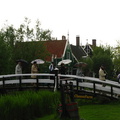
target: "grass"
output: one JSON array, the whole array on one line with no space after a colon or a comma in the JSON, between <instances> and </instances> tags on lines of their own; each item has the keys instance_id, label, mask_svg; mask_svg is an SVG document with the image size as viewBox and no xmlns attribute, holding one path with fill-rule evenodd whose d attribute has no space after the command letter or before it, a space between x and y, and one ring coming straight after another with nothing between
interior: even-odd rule
<instances>
[{"instance_id":1,"label":"grass","mask_svg":"<svg viewBox=\"0 0 120 120\"><path fill-rule=\"evenodd\" d=\"M23 91L21 92L8 95L0 96L0 120L62 120L64 119L60 119L56 114L56 109L60 99L60 95L59 93L55 93L48 91L40 91L36 92L32 91L27 91L23 92ZM82 120L120 120L120 101L111 100L107 98L103 97L98 97L94 99L88 99L90 100L84 99L78 99L76 100L79 106L79 115ZM68 118L63 120L73 120Z\"/></svg>"},{"instance_id":2,"label":"grass","mask_svg":"<svg viewBox=\"0 0 120 120\"><path fill-rule=\"evenodd\" d=\"M82 118L84 118L84 120L120 120L120 104L106 104L102 105L88 105L80 106L79 111L81 119Z\"/></svg>"},{"instance_id":3,"label":"grass","mask_svg":"<svg viewBox=\"0 0 120 120\"><path fill-rule=\"evenodd\" d=\"M53 114L56 109L57 105L59 101L59 94L54 92L48 91L23 91L21 92L16 92L12 94L0 96L0 120L31 120L35 118L36 117L41 117L47 115Z\"/></svg>"},{"instance_id":4,"label":"grass","mask_svg":"<svg viewBox=\"0 0 120 120\"><path fill-rule=\"evenodd\" d=\"M84 104L79 106L79 115L81 119L86 120L120 120L120 102L109 102L111 103L99 104L90 104L86 105ZM48 120L46 119L53 120L62 120L59 118L55 118L55 116L53 115L49 115L51 116L48 116L37 119L35 120ZM69 118L68 120L70 120Z\"/></svg>"}]
</instances>

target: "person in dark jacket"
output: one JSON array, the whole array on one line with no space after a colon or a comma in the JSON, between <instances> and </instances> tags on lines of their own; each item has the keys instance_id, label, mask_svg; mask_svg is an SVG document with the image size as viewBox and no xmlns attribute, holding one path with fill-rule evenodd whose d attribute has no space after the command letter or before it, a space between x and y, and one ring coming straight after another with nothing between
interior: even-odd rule
<instances>
[{"instance_id":1,"label":"person in dark jacket","mask_svg":"<svg viewBox=\"0 0 120 120\"><path fill-rule=\"evenodd\" d=\"M50 74L54 74L54 69L55 67L53 62L51 62L51 65L50 63L49 68ZM50 79L54 79L54 76L50 76Z\"/></svg>"},{"instance_id":2,"label":"person in dark jacket","mask_svg":"<svg viewBox=\"0 0 120 120\"><path fill-rule=\"evenodd\" d=\"M60 74L66 74L66 68L64 64L65 63L62 63L60 69Z\"/></svg>"}]
</instances>

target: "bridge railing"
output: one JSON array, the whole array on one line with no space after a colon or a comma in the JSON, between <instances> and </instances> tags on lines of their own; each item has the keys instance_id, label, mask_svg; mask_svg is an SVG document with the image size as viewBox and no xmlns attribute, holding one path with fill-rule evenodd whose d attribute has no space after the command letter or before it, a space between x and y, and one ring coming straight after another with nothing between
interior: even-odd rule
<instances>
[{"instance_id":1,"label":"bridge railing","mask_svg":"<svg viewBox=\"0 0 120 120\"><path fill-rule=\"evenodd\" d=\"M89 91L91 88L91 92L93 92L95 94L99 93L103 93L108 95L112 97L115 97L120 95L120 84L117 82L111 80L107 80L107 79L104 81L103 81L98 78L84 76L86 77L84 77L73 75L59 75L59 77L73 78L70 80L68 78L68 81L72 81L74 86L76 86L77 91L78 90L82 88L84 88L84 90L86 90L85 88L89 88ZM103 85L104 83L104 87Z\"/></svg>"},{"instance_id":2,"label":"bridge railing","mask_svg":"<svg viewBox=\"0 0 120 120\"><path fill-rule=\"evenodd\" d=\"M102 92L106 93L112 97L113 97L120 94L120 84L117 82L110 80L103 81L98 79L99 78L88 77L84 77L73 75L68 75L54 74L41 73L39 74L19 74L3 75L0 76L0 89L5 90L8 88L8 85L11 89L11 86L16 87L13 85L18 85L16 86L20 89L18 90L22 90L24 84L30 84L34 83L37 85L35 86L38 90L40 86L41 87L42 84L46 84L47 85L52 84L52 88L55 92L60 86L60 81L62 81L64 85L67 81L68 82L72 81L74 86L77 91L81 90L81 87L84 90L92 90L89 92L93 92L95 94L102 91ZM32 79L31 76L33 75L38 76L34 79ZM107 85L104 87L101 85L103 84ZM51 80L50 77L53 77ZM25 85L24 87L26 87Z\"/></svg>"},{"instance_id":3,"label":"bridge railing","mask_svg":"<svg viewBox=\"0 0 120 120\"><path fill-rule=\"evenodd\" d=\"M2 92L7 90L8 89L13 89L18 88L16 89L22 90L24 88L28 88L29 86L34 87L38 89L39 88L39 84L53 84L53 88L54 87L55 81L55 79L50 79L50 77L54 77L56 75L52 74L40 73L42 74L18 74L2 75L0 77L0 88L2 91ZM36 78L31 78L31 76L36 76ZM26 85L28 86L25 86Z\"/></svg>"}]
</instances>

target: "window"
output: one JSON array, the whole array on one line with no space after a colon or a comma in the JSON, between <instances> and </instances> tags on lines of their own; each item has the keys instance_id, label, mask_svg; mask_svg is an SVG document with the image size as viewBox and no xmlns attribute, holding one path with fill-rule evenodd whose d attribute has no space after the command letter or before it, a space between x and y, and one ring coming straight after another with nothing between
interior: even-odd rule
<instances>
[{"instance_id":1,"label":"window","mask_svg":"<svg viewBox=\"0 0 120 120\"><path fill-rule=\"evenodd\" d=\"M70 59L70 52L67 52L67 59Z\"/></svg>"}]
</instances>

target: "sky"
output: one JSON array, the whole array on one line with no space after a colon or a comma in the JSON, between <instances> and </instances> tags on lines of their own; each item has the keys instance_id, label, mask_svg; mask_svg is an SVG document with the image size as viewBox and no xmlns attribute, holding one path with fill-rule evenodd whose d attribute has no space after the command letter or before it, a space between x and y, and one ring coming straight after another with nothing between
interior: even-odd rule
<instances>
[{"instance_id":1,"label":"sky","mask_svg":"<svg viewBox=\"0 0 120 120\"><path fill-rule=\"evenodd\" d=\"M26 17L30 19L31 19L31 24L35 25L35 23L37 19L41 22L41 26L44 30L48 29L52 31L52 37L54 37L58 39L58 40L62 38L62 35L65 35L69 40L70 44L76 45L76 36L80 36L80 44L84 46L87 42L92 45L92 39L96 39L96 44L99 45L109 45L115 47L120 39L120 13L119 0L0 0L0 27L2 28L6 20L8 21L8 24L12 24L15 27L17 27L24 22L24 18ZM69 38L68 36L69 33Z\"/></svg>"}]
</instances>

